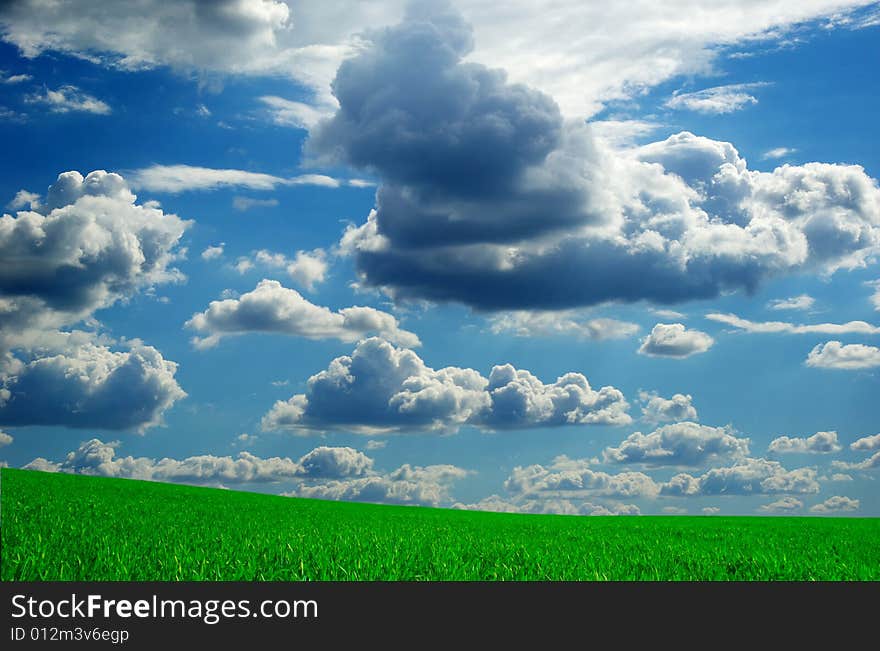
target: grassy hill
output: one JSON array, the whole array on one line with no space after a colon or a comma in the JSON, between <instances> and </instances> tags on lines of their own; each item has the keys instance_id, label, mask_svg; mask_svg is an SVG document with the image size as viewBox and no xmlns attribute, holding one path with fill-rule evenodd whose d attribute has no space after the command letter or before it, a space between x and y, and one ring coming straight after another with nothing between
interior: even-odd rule
<instances>
[{"instance_id":1,"label":"grassy hill","mask_svg":"<svg viewBox=\"0 0 880 651\"><path fill-rule=\"evenodd\" d=\"M2 515L2 580L633 580L880 580L880 519L760 517L592 517L502 514L320 501L168 484L2 469Z\"/></svg>"}]
</instances>

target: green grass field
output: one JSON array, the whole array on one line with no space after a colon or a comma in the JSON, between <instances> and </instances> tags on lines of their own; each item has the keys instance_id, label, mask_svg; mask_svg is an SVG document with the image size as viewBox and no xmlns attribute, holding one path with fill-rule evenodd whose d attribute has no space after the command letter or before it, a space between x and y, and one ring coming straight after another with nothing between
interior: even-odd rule
<instances>
[{"instance_id":1,"label":"green grass field","mask_svg":"<svg viewBox=\"0 0 880 651\"><path fill-rule=\"evenodd\" d=\"M3 469L2 474L2 580L692 580L880 580L880 519L760 517L593 517L501 514L318 501L177 485Z\"/></svg>"}]
</instances>

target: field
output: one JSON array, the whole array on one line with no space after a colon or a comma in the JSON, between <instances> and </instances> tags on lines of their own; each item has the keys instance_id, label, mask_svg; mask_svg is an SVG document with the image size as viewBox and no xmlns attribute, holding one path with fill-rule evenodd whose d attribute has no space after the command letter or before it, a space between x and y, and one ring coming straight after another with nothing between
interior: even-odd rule
<instances>
[{"instance_id":1,"label":"field","mask_svg":"<svg viewBox=\"0 0 880 651\"><path fill-rule=\"evenodd\" d=\"M2 474L2 580L648 580L880 580L880 519L761 517L592 517L499 514L319 501L177 485L3 469Z\"/></svg>"}]
</instances>

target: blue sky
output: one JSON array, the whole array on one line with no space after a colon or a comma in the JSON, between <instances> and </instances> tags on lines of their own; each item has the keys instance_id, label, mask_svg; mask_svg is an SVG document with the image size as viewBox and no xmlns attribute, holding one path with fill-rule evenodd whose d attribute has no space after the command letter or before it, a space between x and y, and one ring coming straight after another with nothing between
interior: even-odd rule
<instances>
[{"instance_id":1,"label":"blue sky","mask_svg":"<svg viewBox=\"0 0 880 651\"><path fill-rule=\"evenodd\" d=\"M880 380L880 207L876 62L880 53L880 6L864 2L682 3L607 11L580 3L513 3L504 11L475 3L361 3L335 13L314 3L244 0L226 3L148 3L97 13L74 1L41 12L29 1L0 9L0 132L2 140L0 263L0 458L11 466L194 483L315 497L540 512L879 515L880 424L876 403Z\"/></svg>"}]
</instances>

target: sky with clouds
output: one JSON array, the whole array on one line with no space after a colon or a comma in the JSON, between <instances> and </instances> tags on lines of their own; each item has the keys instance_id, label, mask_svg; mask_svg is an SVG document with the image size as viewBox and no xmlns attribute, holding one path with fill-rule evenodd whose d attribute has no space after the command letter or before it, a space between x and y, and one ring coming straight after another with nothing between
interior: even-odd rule
<instances>
[{"instance_id":1,"label":"sky with clouds","mask_svg":"<svg viewBox=\"0 0 880 651\"><path fill-rule=\"evenodd\" d=\"M858 0L630 2L344 1L245 0L115 3L11 1L0 6L0 204L0 460L11 467L209 485L306 497L531 513L618 515L675 513L880 516L880 411L880 168L876 62L880 56L880 4Z\"/></svg>"}]
</instances>

